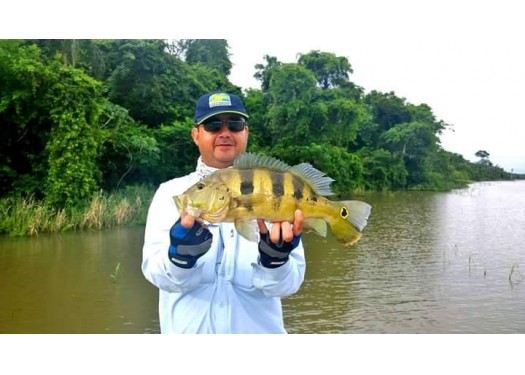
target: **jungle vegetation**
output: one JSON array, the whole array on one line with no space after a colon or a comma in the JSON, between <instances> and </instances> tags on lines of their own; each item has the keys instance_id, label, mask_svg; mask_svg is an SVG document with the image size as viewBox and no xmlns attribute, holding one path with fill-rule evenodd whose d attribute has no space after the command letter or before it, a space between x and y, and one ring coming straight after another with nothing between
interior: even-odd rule
<instances>
[{"instance_id":1,"label":"jungle vegetation","mask_svg":"<svg viewBox=\"0 0 525 375\"><path fill-rule=\"evenodd\" d=\"M283 63L268 54L255 68L261 89L243 89L232 84L228 79L232 66L227 40L0 40L0 233L28 234L27 225L14 231L13 216L19 216L15 207L30 213L29 223L39 215L48 221L32 232L64 230L68 228L101 227L121 223L114 214L104 220L101 212L92 222L93 206L105 202L106 211L116 211L129 204L130 221L143 220L149 197L160 182L193 171L198 154L189 134L192 127L195 102L203 93L219 90L233 92L243 97L249 114L250 138L249 151L272 155L292 164L308 162L334 179L333 189L340 194L384 190L445 190L463 186L472 181L509 179L515 177L490 162L488 151L479 150L480 162L474 163L441 148L439 137L450 125L435 116L428 104L413 104L393 92L385 93L373 90L369 92L352 82L352 67L348 59L328 52L310 51L299 55L295 63ZM70 219L57 219L61 215Z\"/></svg>"}]
</instances>

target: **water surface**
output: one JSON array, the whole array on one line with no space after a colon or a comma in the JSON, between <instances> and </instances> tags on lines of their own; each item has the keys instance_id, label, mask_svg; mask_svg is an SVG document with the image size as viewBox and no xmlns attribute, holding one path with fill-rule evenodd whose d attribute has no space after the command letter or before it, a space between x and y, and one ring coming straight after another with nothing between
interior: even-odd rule
<instances>
[{"instance_id":1,"label":"water surface","mask_svg":"<svg viewBox=\"0 0 525 375\"><path fill-rule=\"evenodd\" d=\"M324 238L309 233L304 236L307 265L306 278L300 292L282 301L286 325L289 333L525 333L525 267L525 181L475 183L468 188L444 193L420 192L402 192L372 195L365 198L373 205L372 215L360 242L352 248L341 247L331 235ZM0 333L159 333L157 311L157 289L144 279L140 270L143 227L15 239L0 237Z\"/></svg>"}]
</instances>

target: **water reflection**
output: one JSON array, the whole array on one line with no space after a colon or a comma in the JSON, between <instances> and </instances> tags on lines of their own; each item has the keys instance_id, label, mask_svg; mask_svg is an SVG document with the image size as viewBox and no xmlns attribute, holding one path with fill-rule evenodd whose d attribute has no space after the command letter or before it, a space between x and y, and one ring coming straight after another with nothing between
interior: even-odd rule
<instances>
[{"instance_id":1,"label":"water reflection","mask_svg":"<svg viewBox=\"0 0 525 375\"><path fill-rule=\"evenodd\" d=\"M75 233L26 239L2 239L0 250L2 261L0 265L1 284L0 289L0 332L31 333L95 333L158 332L158 323L155 308L157 303L156 290L141 277L139 265L141 257L142 228ZM111 278L120 262L120 271L116 279Z\"/></svg>"},{"instance_id":2,"label":"water reflection","mask_svg":"<svg viewBox=\"0 0 525 375\"><path fill-rule=\"evenodd\" d=\"M477 184L468 189L445 193L410 192L375 196L369 199L374 207L371 219L362 240L353 248L347 249L339 247L333 238L321 239L314 235L306 237L308 270L305 285L300 292L284 301L287 325L291 333L488 333L525 332L525 285L509 283L508 276L512 264L525 265L524 248L525 182Z\"/></svg>"},{"instance_id":3,"label":"water reflection","mask_svg":"<svg viewBox=\"0 0 525 375\"><path fill-rule=\"evenodd\" d=\"M508 282L512 266L525 275L525 233L523 227L525 220L525 182L499 182L474 185L470 188L446 193L406 192L374 195L366 198L373 206L372 216L361 241L355 247L343 248L330 234L327 238L305 233L307 268L305 283L299 292L283 301L287 330L293 333L525 333L525 284L516 272L512 283ZM99 232L87 232L19 239L0 238L0 333L159 333L157 311L157 290L144 279L140 270L143 228L124 228ZM115 275L119 263L121 272Z\"/></svg>"}]
</instances>

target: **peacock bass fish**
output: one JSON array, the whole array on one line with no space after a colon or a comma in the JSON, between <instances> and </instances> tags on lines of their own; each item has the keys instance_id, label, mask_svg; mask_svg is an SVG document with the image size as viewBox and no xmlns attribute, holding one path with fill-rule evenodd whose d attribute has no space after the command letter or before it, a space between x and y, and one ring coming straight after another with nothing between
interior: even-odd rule
<instances>
[{"instance_id":1,"label":"peacock bass fish","mask_svg":"<svg viewBox=\"0 0 525 375\"><path fill-rule=\"evenodd\" d=\"M180 213L185 212L199 220L211 223L226 222L234 222L237 230L242 236L251 241L258 241L258 227L255 219L260 218L270 222L288 221L293 222L295 209L302 210L304 217L303 228L312 230L323 237L327 235L327 222L332 232L339 242L346 246L355 244L361 238L361 232L366 225L372 207L364 202L355 200L341 201L332 201L324 197L333 194L329 186L334 180L307 163L290 166L279 160L268 156L249 153L242 153L234 160L233 167L218 170L195 184L180 195L173 197Z\"/></svg>"}]
</instances>

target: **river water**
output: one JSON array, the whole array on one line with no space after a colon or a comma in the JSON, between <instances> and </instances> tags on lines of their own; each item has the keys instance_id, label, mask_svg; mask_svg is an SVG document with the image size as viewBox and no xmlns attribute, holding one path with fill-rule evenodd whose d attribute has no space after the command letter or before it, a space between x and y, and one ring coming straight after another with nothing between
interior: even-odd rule
<instances>
[{"instance_id":1,"label":"river water","mask_svg":"<svg viewBox=\"0 0 525 375\"><path fill-rule=\"evenodd\" d=\"M525 181L475 183L468 188L449 192L402 192L367 195L366 199L374 208L360 243L350 248L341 247L330 234L325 239L314 234L304 234L307 268L305 282L298 293L283 300L286 327L290 333L525 333ZM81 232L25 238L0 237L0 333L158 333L157 289L145 280L140 270L143 227L115 229L97 232Z\"/></svg>"}]
</instances>

